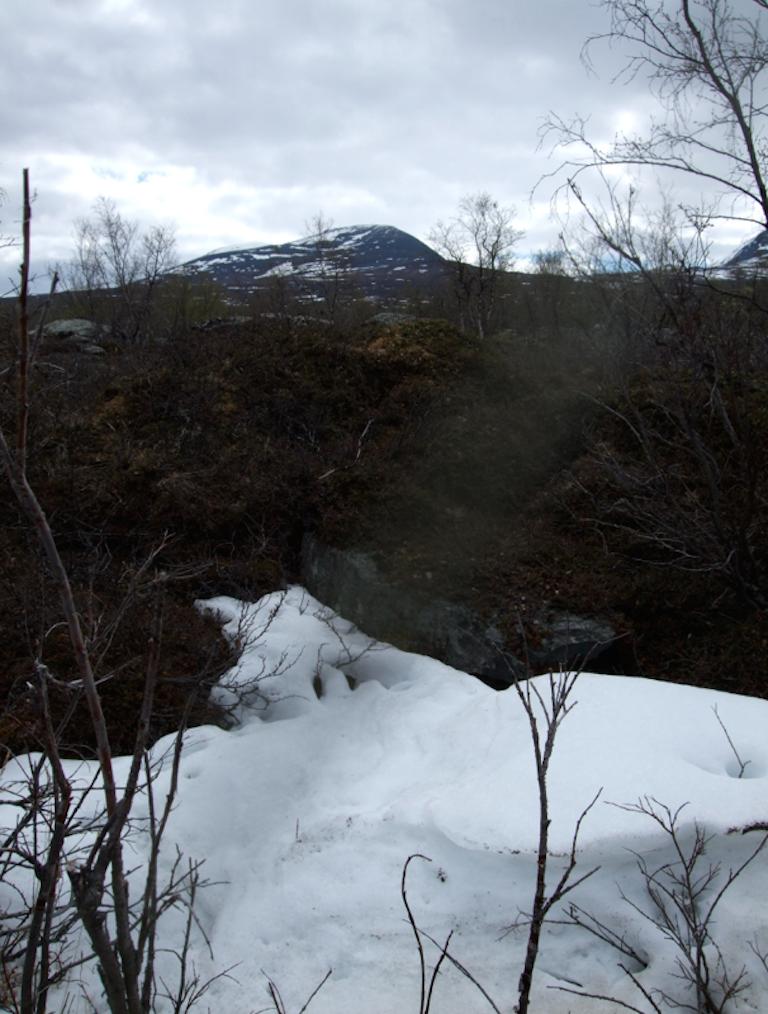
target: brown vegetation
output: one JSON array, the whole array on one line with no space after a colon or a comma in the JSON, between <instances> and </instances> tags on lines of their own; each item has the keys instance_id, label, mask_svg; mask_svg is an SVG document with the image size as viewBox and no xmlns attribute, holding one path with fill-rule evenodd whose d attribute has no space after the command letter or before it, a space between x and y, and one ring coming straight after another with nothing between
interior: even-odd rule
<instances>
[{"instance_id":1,"label":"brown vegetation","mask_svg":"<svg viewBox=\"0 0 768 1014\"><path fill-rule=\"evenodd\" d=\"M446 323L417 321L407 325L363 327L351 341L326 327L261 319L238 327L186 332L142 351L114 345L106 356L95 358L45 350L32 377L29 475L56 535L90 639L105 643L101 672L115 674L101 688L113 747L129 747L143 683L142 656L151 609L138 579L145 558L177 575L168 588L163 652L151 738L172 729L196 679L200 687L191 721L214 718L206 705L209 683L232 659L214 624L197 613L193 600L220 592L253 598L299 577L301 538L310 528L342 540L361 527L370 505L386 497L406 459L421 418L439 404L443 391L465 371L473 355L473 343ZM71 655L55 621L57 602L45 564L13 501L5 496L0 507L0 624L6 633L2 643L3 742L14 748L35 745L38 732L24 691L31 658L38 657L61 679L73 675ZM72 749L89 749L88 722L78 709L65 738ZM5 363L13 358L14 330L7 321ZM119 611L126 590L135 583L132 609ZM63 698L52 705L57 722L67 706ZM119 633L105 635L119 615Z\"/></svg>"},{"instance_id":2,"label":"brown vegetation","mask_svg":"<svg viewBox=\"0 0 768 1014\"><path fill-rule=\"evenodd\" d=\"M609 385L604 365L619 345L592 325L600 316L600 288L546 272L518 280L515 301L521 330L479 342L443 321L423 319L363 324L341 331L322 323L267 317L207 330L182 330L176 337L139 350L114 343L102 358L44 349L33 377L29 471L67 559L80 609L100 629L106 628L143 560L164 540L157 566L183 568L183 578L168 586L164 648L152 737L170 731L186 701L192 676L202 674L191 721L216 719L206 705L210 681L232 658L215 625L198 614L193 600L220 593L252 598L301 578L301 542L307 531L334 545L364 548L399 582L472 603L506 633L510 647L521 650L518 612L534 649L548 610L607 617L622 636L604 667L758 694L766 692L764 613L744 610L716 573L670 574L639 554L628 531L599 534L594 496L606 485L594 449L610 446L629 463L633 451L617 411L622 391ZM50 583L16 509L6 498L2 510L0 593L3 693L8 702L2 728L4 742L33 745L36 733L24 690L31 657L40 649L51 668L65 677L71 664L57 628ZM141 694L141 650L152 606L139 594L102 664L119 675L104 684L104 701L116 750L133 737L131 716ZM74 718L69 739L75 748L88 748L88 725ZM624 385L636 400L649 390L647 373ZM592 419L593 450L585 455L585 419ZM11 320L7 321L6 363L13 352ZM61 716L65 701L51 704Z\"/></svg>"}]
</instances>

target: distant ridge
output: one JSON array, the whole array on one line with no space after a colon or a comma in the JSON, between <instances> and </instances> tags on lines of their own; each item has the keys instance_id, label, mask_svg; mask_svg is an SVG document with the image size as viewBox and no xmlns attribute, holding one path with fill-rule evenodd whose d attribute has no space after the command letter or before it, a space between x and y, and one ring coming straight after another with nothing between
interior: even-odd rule
<instances>
[{"instance_id":1,"label":"distant ridge","mask_svg":"<svg viewBox=\"0 0 768 1014\"><path fill-rule=\"evenodd\" d=\"M392 226L372 225L359 225L330 230L322 239L331 244L332 256L338 256L353 275L356 287L371 298L385 299L402 295L409 284L421 288L427 288L443 274L444 261L434 250L413 236ZM319 284L323 267L318 250L319 238L314 236L282 244L216 250L187 262L174 270L189 275L208 273L223 288L245 294L265 288L275 276L294 278L310 291Z\"/></svg>"}]
</instances>

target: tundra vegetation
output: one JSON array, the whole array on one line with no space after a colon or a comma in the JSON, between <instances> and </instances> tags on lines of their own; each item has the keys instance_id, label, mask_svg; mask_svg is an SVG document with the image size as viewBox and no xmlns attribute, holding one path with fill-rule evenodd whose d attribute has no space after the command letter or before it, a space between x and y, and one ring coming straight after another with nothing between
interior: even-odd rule
<instances>
[{"instance_id":1,"label":"tundra vegetation","mask_svg":"<svg viewBox=\"0 0 768 1014\"><path fill-rule=\"evenodd\" d=\"M503 633L513 652L523 652L519 616L530 648L539 647L549 609L606 617L621 636L608 663L621 671L764 695L765 611L749 604L736 578L745 568L732 545L761 561L763 391L756 370L762 317L743 300L744 280L718 282L685 303L699 321L729 322L728 353L742 373L727 376L718 362L722 409L708 411L707 363L691 366L669 345L673 332L651 284L622 273L576 276L551 252L531 272L510 274L505 306L513 325L483 338L423 309L419 319L337 326L294 314L273 315L230 306L228 316L251 318L201 329L184 324L140 345L108 337L101 357L77 354L55 339L44 339L30 378L30 479L65 548L75 596L95 624L108 625L137 569L160 544L159 568L184 568L166 590L163 651L152 736L169 731L187 702L182 673L208 671L208 653L222 653L216 629L193 609L194 599L222 592L252 598L301 578L301 544L307 532L332 545L369 550L390 577L428 596L432 588L481 610ZM56 599L46 568L17 506L3 498L0 604L3 624L3 740L14 747L35 742L24 680L37 645L65 675L73 665L56 619ZM123 674L102 689L116 750L128 749L143 680L141 649L151 614L151 601L139 595L110 644L105 664ZM618 481L655 494L653 518L678 525L678 538L709 540L700 548L677 541L672 552L637 526L640 513ZM695 457L679 435L690 422L669 412L670 397L705 426L705 457ZM630 423L641 408L648 439L663 440L654 460L668 468L668 479L654 477ZM7 383L16 353L16 324L10 306L5 314L3 364ZM744 461L737 456L726 423L732 411L751 441ZM719 516L708 505L707 454L720 472ZM655 305L661 315L658 327L641 334L631 325L641 313L646 321ZM73 743L89 743L88 723L74 716ZM190 720L211 720L203 687ZM733 543L717 543L718 517L723 519ZM748 365L753 379L747 388L738 380ZM13 400L5 400L3 423L11 419ZM761 593L749 577L748 597ZM690 355L697 343L686 326Z\"/></svg>"},{"instance_id":2,"label":"tundra vegetation","mask_svg":"<svg viewBox=\"0 0 768 1014\"><path fill-rule=\"evenodd\" d=\"M434 234L451 262L445 288L386 309L419 311L417 316L365 321L342 264L320 240L328 287L323 318L312 320L299 292L269 291L249 306L233 307L210 285L162 277L174 249L169 229L140 235L108 201L97 206L95 221L79 224L68 292L48 301L28 299L23 271L19 314L3 308L0 425L17 443L4 443L4 463L15 497L0 500L0 688L4 702L0 733L8 754L42 749L50 762L54 830L66 823L71 793L60 758L97 753L105 792L96 845L72 881L82 925L92 940L113 1010L149 1010L152 1002L151 952L162 899L193 896L198 882L194 865L164 892L150 877L139 910L129 908L119 847L149 743L185 723L227 719L212 710L207 691L233 658L215 626L194 610L194 599L223 592L251 599L301 577L301 546L306 533L336 545L361 547L386 560L392 578L469 601L501 630L510 648L538 643L551 609L606 616L620 635L612 664L622 671L764 696L768 688L768 489L768 293L762 265L726 273L708 270L705 229L722 215L768 227L761 82L768 63L758 0L750 17L721 0L652 8L642 0L607 0L611 41L628 46L628 73L647 74L665 112L646 139L619 138L611 149L590 139L585 122L551 119L547 128L559 149L579 144L560 192L582 215L583 233L566 233L560 250L541 252L531 272L511 272L512 216L485 193L465 200L455 220ZM46 1009L54 889L62 839L53 832L24 961L21 1010ZM619 190L609 169L618 165L681 173L720 187L720 204L664 207L645 218L637 186ZM87 317L104 328L103 355L81 355L44 335L42 314ZM134 758L124 797L118 799L108 766L113 752ZM686 973L699 991L699 1010L722 1010L730 998L710 999L705 973L694 963ZM116 922L114 941L96 917L109 875ZM644 811L675 840L678 814L650 805ZM466 265L460 227L475 237L478 263ZM590 198L590 173L605 187L602 200ZM485 220L496 233L489 247L478 229ZM655 872L642 871L650 890L657 887Z\"/></svg>"}]
</instances>

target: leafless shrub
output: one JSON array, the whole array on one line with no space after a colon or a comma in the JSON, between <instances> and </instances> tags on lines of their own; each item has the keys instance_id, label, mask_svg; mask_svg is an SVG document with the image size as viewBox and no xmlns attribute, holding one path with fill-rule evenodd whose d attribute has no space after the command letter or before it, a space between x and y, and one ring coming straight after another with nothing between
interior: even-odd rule
<instances>
[{"instance_id":1,"label":"leafless shrub","mask_svg":"<svg viewBox=\"0 0 768 1014\"><path fill-rule=\"evenodd\" d=\"M628 537L635 544L628 552L647 563L716 575L752 610L765 610L767 581L763 548L768 524L766 489L765 389L758 378L764 374L768 344L762 270L735 272L730 281L712 271L706 230L722 221L768 226L768 191L765 174L766 105L763 98L768 62L763 0L740 6L728 0L686 0L663 6L644 0L604 0L611 27L586 42L582 57L589 68L598 42L619 43L628 57L619 78L645 77L661 108L645 136L619 134L612 145L596 144L582 116L569 121L550 114L543 135L568 154L552 175L566 175L553 200L564 208L564 228L572 209L580 216L591 244L589 257L572 258L592 277L601 272L614 326L617 305L622 306L635 376L616 402L604 400L615 424L595 433L593 448L595 478L588 490L597 509L592 519L608 541ZM639 174L650 169L662 182L676 179L710 189L694 205L682 203L663 190L656 210L642 207ZM619 184L614 167L624 170Z\"/></svg>"},{"instance_id":2,"label":"leafless shrub","mask_svg":"<svg viewBox=\"0 0 768 1014\"><path fill-rule=\"evenodd\" d=\"M647 987L638 979L638 971L647 966L647 960L639 947L628 943L627 936L611 929L604 921L574 905L567 910L569 920L610 945L622 955L620 966L654 1012L661 1014L662 1009L686 1010L702 1014L725 1014L734 999L747 991L751 984L744 965L737 969L729 968L714 933L715 912L726 894L740 875L762 852L768 842L768 833L738 866L725 872L720 862L708 860L708 849L714 837L695 821L690 835L681 822L682 806L675 810L651 797L644 797L635 804L623 805L619 808L648 817L666 835L672 847L673 859L654 866L642 855L636 852L637 866L650 906L642 906L621 891L621 897L642 920L656 929L675 947L677 976L682 985L681 992L674 994L662 987ZM645 1014L641 1009L616 998L557 986L560 990L616 1004L625 1009ZM765 954L754 942L751 947L765 966ZM633 969L627 959L637 963Z\"/></svg>"},{"instance_id":3,"label":"leafless shrub","mask_svg":"<svg viewBox=\"0 0 768 1014\"><path fill-rule=\"evenodd\" d=\"M537 879L532 908L529 918L529 932L525 961L518 985L519 997L515 1010L519 1014L527 1014L535 964L538 956L542 927L553 907L561 902L563 898L596 872L597 867L571 881L577 862L576 856L579 832L583 821L600 796L601 789L582 812L575 826L568 863L553 890L547 891L546 878L549 853L549 830L551 822L547 782L548 772L558 730L563 721L575 704L570 699L581 670L549 675L549 692L546 696L539 691L537 683L530 679L522 683L510 666L510 673L514 678L514 686L528 719L534 748L539 799L539 837L537 859Z\"/></svg>"},{"instance_id":4,"label":"leafless shrub","mask_svg":"<svg viewBox=\"0 0 768 1014\"><path fill-rule=\"evenodd\" d=\"M765 322L749 320L739 313L728 314L724 296L717 306L698 306L698 323L691 318L683 322L684 332L665 331L651 358L637 364L635 376L613 403L603 401L604 421L593 430L591 454L596 476L583 487L595 507L594 521L609 543L624 539L625 552L653 565L716 575L751 609L763 609L766 601L766 571L761 548L768 526L765 435L763 422L765 393L753 379L762 372L767 352Z\"/></svg>"},{"instance_id":5,"label":"leafless shrub","mask_svg":"<svg viewBox=\"0 0 768 1014\"><path fill-rule=\"evenodd\" d=\"M272 979L267 976L269 993L273 1004L273 1008L264 1008L254 1014L264 1014L265 1011L272 1009L278 1014L288 1014L288 1008L283 998L277 985ZM297 1014L304 1014L312 1001L322 987L332 974L332 969L329 969L325 976L311 994Z\"/></svg>"},{"instance_id":6,"label":"leafless shrub","mask_svg":"<svg viewBox=\"0 0 768 1014\"><path fill-rule=\"evenodd\" d=\"M250 609L247 603L240 603L237 608L237 622L234 630L225 631L239 657L239 661L223 677L218 678L211 692L217 706L232 725L240 721L244 708L265 708L270 700L263 685L266 680L281 676L296 664L303 651L291 655L284 650L277 661L270 661L258 651L264 644L263 640L283 606L286 594L282 592L276 596L270 608L264 613ZM199 602L208 612L215 608ZM244 675L246 661L248 665L248 676Z\"/></svg>"},{"instance_id":7,"label":"leafless shrub","mask_svg":"<svg viewBox=\"0 0 768 1014\"><path fill-rule=\"evenodd\" d=\"M575 704L571 697L581 671L549 673L548 692L542 693L534 679L521 680L512 666L507 664L511 680L528 720L534 749L539 803L539 835L537 851L537 875L531 911L517 920L505 933L527 925L528 931L525 960L518 984L518 999L514 1009L517 1014L528 1014L533 975L540 948L541 932L553 909L575 889L596 873L599 867L573 879L577 863L578 838L582 823L601 795L601 789L580 814L575 826L567 863L554 888L547 890L547 874L549 859L549 830L551 822L547 780L558 729ZM497 1014L499 1008L468 970L449 953L450 933L443 946L418 928L407 901L405 888L408 865L413 858L430 859L415 854L407 860L403 870L401 894L417 944L421 969L421 1000L419 1014L428 1014L436 977L445 958L477 987ZM440 956L431 976L428 991L425 995L426 984L425 961L421 938L422 934L440 949Z\"/></svg>"},{"instance_id":8,"label":"leafless shrub","mask_svg":"<svg viewBox=\"0 0 768 1014\"><path fill-rule=\"evenodd\" d=\"M458 309L461 327L470 326L482 340L497 321L499 309L513 264L513 247L524 235L512 225L516 212L515 207L503 207L486 192L464 196L460 201L456 215L447 223L439 220L430 232L429 241L446 261L449 284Z\"/></svg>"},{"instance_id":9,"label":"leafless shrub","mask_svg":"<svg viewBox=\"0 0 768 1014\"><path fill-rule=\"evenodd\" d=\"M149 336L156 297L164 273L173 266L175 251L175 227L171 225L156 225L140 235L138 222L125 219L117 209L115 202L102 196L95 202L93 218L79 220L75 224L75 251L72 260L58 269L65 281L74 310L88 315L89 319L106 323L115 336L134 344L143 344Z\"/></svg>"},{"instance_id":10,"label":"leafless shrub","mask_svg":"<svg viewBox=\"0 0 768 1014\"><path fill-rule=\"evenodd\" d=\"M166 885L158 884L158 864L164 831L176 796L184 723L177 734L171 760L170 785L163 808L156 812L153 789L156 773L149 762L148 743L160 655L167 574L159 572L149 580L155 596L154 616L147 647L144 692L126 784L118 786L93 663L117 628L99 630L98 622L84 632L68 575L50 525L27 477L29 398L29 375L40 345L45 312L31 335L28 310L28 280L31 212L28 173L24 172L23 256L19 293L19 336L16 387L15 440L11 445L0 427L0 458L14 494L40 544L59 593L61 614L81 678L70 687L86 697L97 747L96 773L83 784L63 763L60 747L61 728L54 727L47 693L55 678L38 656L28 686L38 716L42 755L27 758L26 768L15 765L12 779L6 763L0 804L9 823L0 836L0 882L3 890L1 937L5 988L11 1008L23 1014L45 1014L53 988L66 983L75 968L94 959L112 1014L149 1014L158 992L155 967L159 920L166 911L186 902L189 912L200 883L197 863L184 868L179 855ZM124 862L124 846L136 827L131 815L135 798L144 790L148 798L150 855L143 887L135 901L129 898L129 875ZM201 995L199 984L190 991L185 969L190 923L179 954L183 976L175 999L179 1010ZM72 936L82 930L88 945L74 944ZM64 902L65 871L70 893Z\"/></svg>"}]
</instances>

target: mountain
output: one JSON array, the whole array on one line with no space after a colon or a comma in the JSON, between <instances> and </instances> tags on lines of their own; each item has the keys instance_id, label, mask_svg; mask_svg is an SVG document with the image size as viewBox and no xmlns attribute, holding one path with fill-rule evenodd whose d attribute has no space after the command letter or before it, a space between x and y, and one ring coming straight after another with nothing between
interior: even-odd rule
<instances>
[{"instance_id":1,"label":"mountain","mask_svg":"<svg viewBox=\"0 0 768 1014\"><path fill-rule=\"evenodd\" d=\"M768 258L768 230L763 230L743 244L723 266L729 268L754 268L765 263Z\"/></svg>"},{"instance_id":2,"label":"mountain","mask_svg":"<svg viewBox=\"0 0 768 1014\"><path fill-rule=\"evenodd\" d=\"M224 288L245 294L264 288L279 277L292 279L310 296L322 286L323 277L339 272L367 297L382 299L402 296L408 284L426 289L442 275L445 262L435 251L411 235L391 226L366 225L332 229L320 236L313 236L282 244L217 250L185 263L175 270L191 276L206 273Z\"/></svg>"}]
</instances>

